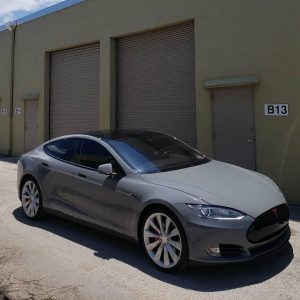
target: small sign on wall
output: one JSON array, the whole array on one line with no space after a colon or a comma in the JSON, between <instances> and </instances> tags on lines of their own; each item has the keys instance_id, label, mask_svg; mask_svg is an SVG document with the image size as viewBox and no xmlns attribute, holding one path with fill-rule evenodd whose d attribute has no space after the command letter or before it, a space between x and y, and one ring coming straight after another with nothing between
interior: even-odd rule
<instances>
[{"instance_id":1,"label":"small sign on wall","mask_svg":"<svg viewBox=\"0 0 300 300\"><path fill-rule=\"evenodd\" d=\"M264 108L264 112L265 116L288 116L289 112L289 105L287 104L265 104Z\"/></svg>"},{"instance_id":2,"label":"small sign on wall","mask_svg":"<svg viewBox=\"0 0 300 300\"><path fill-rule=\"evenodd\" d=\"M6 109L1 109L0 111L0 115L4 116L8 115L8 110Z\"/></svg>"},{"instance_id":3,"label":"small sign on wall","mask_svg":"<svg viewBox=\"0 0 300 300\"><path fill-rule=\"evenodd\" d=\"M22 113L22 108L15 108L15 114L17 115L21 115Z\"/></svg>"}]
</instances>

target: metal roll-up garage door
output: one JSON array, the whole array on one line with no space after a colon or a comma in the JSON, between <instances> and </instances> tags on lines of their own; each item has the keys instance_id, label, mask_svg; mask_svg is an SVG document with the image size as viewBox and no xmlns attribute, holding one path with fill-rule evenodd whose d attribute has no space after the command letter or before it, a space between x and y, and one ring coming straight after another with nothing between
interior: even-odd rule
<instances>
[{"instance_id":1,"label":"metal roll-up garage door","mask_svg":"<svg viewBox=\"0 0 300 300\"><path fill-rule=\"evenodd\" d=\"M52 138L67 134L77 133L99 129L99 84L100 62L100 45L98 43L92 45L54 52L50 56L50 137Z\"/></svg>"},{"instance_id":2,"label":"metal roll-up garage door","mask_svg":"<svg viewBox=\"0 0 300 300\"><path fill-rule=\"evenodd\" d=\"M161 131L176 136L192 146L196 146L196 114L195 91L195 53L194 26L193 22L187 23L152 31L119 38L117 44L117 128L124 129L143 128Z\"/></svg>"}]
</instances>

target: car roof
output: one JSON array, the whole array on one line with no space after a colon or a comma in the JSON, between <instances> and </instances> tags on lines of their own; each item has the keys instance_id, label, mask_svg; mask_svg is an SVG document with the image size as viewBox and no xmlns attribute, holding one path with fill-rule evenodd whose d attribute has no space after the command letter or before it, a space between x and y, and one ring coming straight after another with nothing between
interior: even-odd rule
<instances>
[{"instance_id":1,"label":"car roof","mask_svg":"<svg viewBox=\"0 0 300 300\"><path fill-rule=\"evenodd\" d=\"M122 139L134 136L135 135L139 135L149 133L162 135L163 133L157 131L142 129L129 129L127 130L111 130L93 131L80 133L81 135L85 135L90 136L101 139L109 138L112 139Z\"/></svg>"}]
</instances>

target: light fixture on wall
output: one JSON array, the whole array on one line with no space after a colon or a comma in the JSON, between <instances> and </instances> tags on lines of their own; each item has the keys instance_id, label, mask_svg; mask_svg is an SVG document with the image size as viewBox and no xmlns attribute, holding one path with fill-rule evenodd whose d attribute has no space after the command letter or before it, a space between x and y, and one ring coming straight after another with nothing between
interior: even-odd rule
<instances>
[{"instance_id":1,"label":"light fixture on wall","mask_svg":"<svg viewBox=\"0 0 300 300\"><path fill-rule=\"evenodd\" d=\"M4 25L6 29L10 31L14 31L17 26L17 21L16 20L8 22Z\"/></svg>"}]
</instances>

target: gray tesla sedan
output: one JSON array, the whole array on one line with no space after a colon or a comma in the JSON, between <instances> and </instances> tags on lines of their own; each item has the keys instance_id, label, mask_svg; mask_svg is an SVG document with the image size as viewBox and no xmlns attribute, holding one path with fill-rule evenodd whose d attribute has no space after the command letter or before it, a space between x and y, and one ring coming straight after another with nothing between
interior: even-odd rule
<instances>
[{"instance_id":1,"label":"gray tesla sedan","mask_svg":"<svg viewBox=\"0 0 300 300\"><path fill-rule=\"evenodd\" d=\"M190 261L217 263L248 261L274 252L287 244L290 236L288 208L284 197L274 182L264 175L232 165L213 160L175 138L159 132L140 130L132 131L100 132L70 135L51 140L21 157L18 163L18 183L19 195L25 215L31 219L38 219L46 212L62 215L95 227L122 235L139 242L143 247L147 256L160 269L171 272L181 270Z\"/></svg>"}]
</instances>

